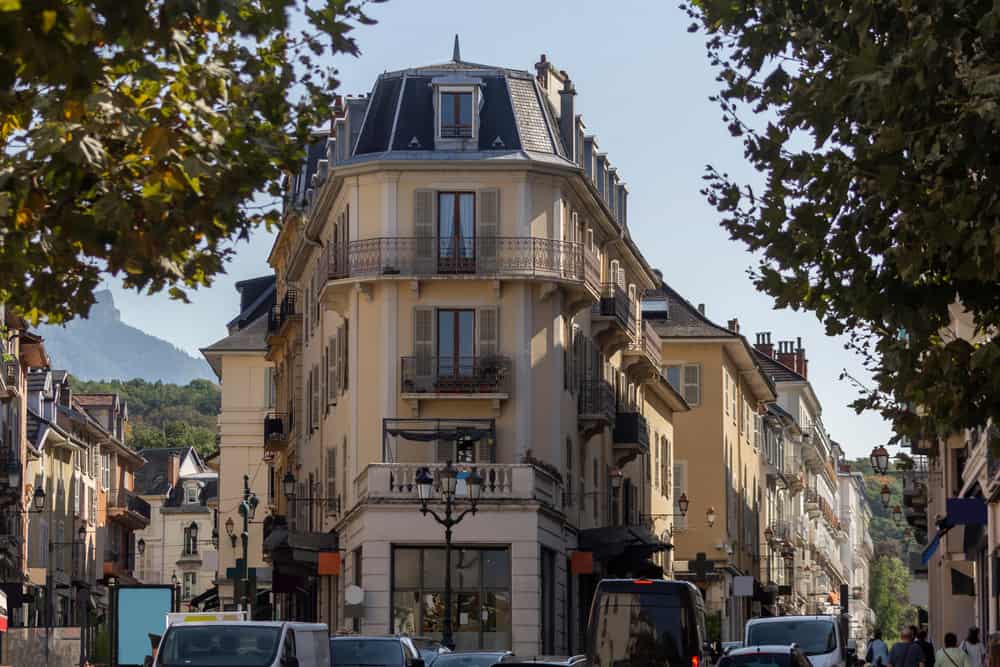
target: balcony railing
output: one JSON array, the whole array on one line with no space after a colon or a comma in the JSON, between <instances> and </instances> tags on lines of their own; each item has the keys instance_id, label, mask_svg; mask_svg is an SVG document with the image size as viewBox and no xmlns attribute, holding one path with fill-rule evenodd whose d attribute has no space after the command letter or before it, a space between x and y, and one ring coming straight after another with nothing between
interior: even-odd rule
<instances>
[{"instance_id":1,"label":"balcony railing","mask_svg":"<svg viewBox=\"0 0 1000 667\"><path fill-rule=\"evenodd\" d=\"M20 364L17 358L11 358L0 361L0 371L2 375L3 382L12 389L16 389L19 384Z\"/></svg>"},{"instance_id":2,"label":"balcony railing","mask_svg":"<svg viewBox=\"0 0 1000 667\"><path fill-rule=\"evenodd\" d=\"M288 288L286 291L282 301L271 308L268 321L268 333L273 334L277 333L285 323L301 315L298 304L297 289Z\"/></svg>"},{"instance_id":3,"label":"balcony railing","mask_svg":"<svg viewBox=\"0 0 1000 667\"><path fill-rule=\"evenodd\" d=\"M620 284L606 283L601 286L601 297L599 302L593 305L592 316L613 318L633 339L636 333L636 324L632 303L625 289Z\"/></svg>"},{"instance_id":4,"label":"balcony railing","mask_svg":"<svg viewBox=\"0 0 1000 667\"><path fill-rule=\"evenodd\" d=\"M613 431L613 441L616 446L631 446L643 451L649 451L649 430L645 417L637 412L620 411L616 414L615 425Z\"/></svg>"},{"instance_id":5,"label":"balcony railing","mask_svg":"<svg viewBox=\"0 0 1000 667\"><path fill-rule=\"evenodd\" d=\"M601 419L605 419L609 422L614 422L616 410L614 390L610 383L605 380L597 378L588 378L581 383L578 395L578 412L580 416Z\"/></svg>"},{"instance_id":6,"label":"balcony railing","mask_svg":"<svg viewBox=\"0 0 1000 667\"><path fill-rule=\"evenodd\" d=\"M391 237L356 240L343 244L330 244L325 259L328 278L332 280L384 276L425 276L467 274L491 277L540 278L588 283L597 291L598 280L594 265L597 260L585 251L581 243L534 237L479 237L468 239L425 237Z\"/></svg>"},{"instance_id":7,"label":"balcony railing","mask_svg":"<svg viewBox=\"0 0 1000 667\"><path fill-rule=\"evenodd\" d=\"M652 323L643 320L642 327L641 336L636 338L635 341L628 346L628 351L644 354L649 360L655 369L659 370L662 365L661 340Z\"/></svg>"},{"instance_id":8,"label":"balcony railing","mask_svg":"<svg viewBox=\"0 0 1000 667\"><path fill-rule=\"evenodd\" d=\"M125 489L111 489L108 493L107 501L109 513L113 515L130 515L144 519L147 524L151 517L150 504L132 491Z\"/></svg>"},{"instance_id":9,"label":"balcony railing","mask_svg":"<svg viewBox=\"0 0 1000 667\"><path fill-rule=\"evenodd\" d=\"M561 508L561 482L551 474L530 464L486 464L475 465L476 471L484 479L480 503L535 500L554 508ZM416 475L421 468L429 468L437 486L439 471L444 468L444 464L432 463L374 463L367 466L355 480L355 495L359 503L369 501L378 502L389 501L416 502L418 498ZM464 482L460 477L457 492L459 498L464 497ZM458 468L471 470L472 464Z\"/></svg>"},{"instance_id":10,"label":"balcony railing","mask_svg":"<svg viewBox=\"0 0 1000 667\"><path fill-rule=\"evenodd\" d=\"M401 392L408 394L428 393L433 394L509 394L512 374L512 362L510 358L496 355L485 357L402 357Z\"/></svg>"}]
</instances>

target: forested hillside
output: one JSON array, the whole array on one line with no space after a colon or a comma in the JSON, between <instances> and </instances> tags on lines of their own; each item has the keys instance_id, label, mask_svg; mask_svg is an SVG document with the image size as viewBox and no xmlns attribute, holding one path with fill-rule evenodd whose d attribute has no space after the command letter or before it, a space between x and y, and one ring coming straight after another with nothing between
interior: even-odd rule
<instances>
[{"instance_id":1,"label":"forested hillside","mask_svg":"<svg viewBox=\"0 0 1000 667\"><path fill-rule=\"evenodd\" d=\"M911 528L903 521L897 522L892 515L892 509L897 505L902 506L902 480L899 474L875 475L869 459L858 459L850 462L852 470L863 473L865 477L866 497L872 512L871 534L876 554L898 556L904 563L908 563L909 553L919 553L922 547L916 544ZM891 491L890 503L887 507L883 505L880 495L883 484L888 484Z\"/></svg>"},{"instance_id":2,"label":"forested hillside","mask_svg":"<svg viewBox=\"0 0 1000 667\"><path fill-rule=\"evenodd\" d=\"M206 380L195 380L184 386L160 382L150 382L140 379L124 381L85 381L73 379L73 391L83 393L117 393L127 400L130 422L127 442L132 448L193 446L204 454L216 448L217 417L220 408L221 392L218 386Z\"/></svg>"}]
</instances>

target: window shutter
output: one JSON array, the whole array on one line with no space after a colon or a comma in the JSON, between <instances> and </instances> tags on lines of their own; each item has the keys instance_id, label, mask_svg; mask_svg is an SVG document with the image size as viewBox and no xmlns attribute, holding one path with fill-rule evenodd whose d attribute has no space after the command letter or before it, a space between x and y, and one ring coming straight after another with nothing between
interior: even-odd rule
<instances>
[{"instance_id":1,"label":"window shutter","mask_svg":"<svg viewBox=\"0 0 1000 667\"><path fill-rule=\"evenodd\" d=\"M327 449L326 472L326 488L325 490L327 514L335 514L337 511L337 505L336 501L337 497L337 454L336 447Z\"/></svg>"},{"instance_id":2,"label":"window shutter","mask_svg":"<svg viewBox=\"0 0 1000 667\"><path fill-rule=\"evenodd\" d=\"M435 344L434 339L434 310L430 308L415 308L414 313L414 385L413 390L429 390L433 388L433 376L435 364L434 355Z\"/></svg>"},{"instance_id":3,"label":"window shutter","mask_svg":"<svg viewBox=\"0 0 1000 667\"><path fill-rule=\"evenodd\" d=\"M322 365L319 373L320 377L320 395L324 413L328 414L329 410L329 398L330 389L328 381L329 373L328 374L330 351L329 345L325 345L323 349L322 360Z\"/></svg>"},{"instance_id":4,"label":"window shutter","mask_svg":"<svg viewBox=\"0 0 1000 667\"><path fill-rule=\"evenodd\" d=\"M477 197L476 205L477 221L477 247L476 251L477 265L480 273L494 273L497 269L498 242L497 238L499 231L499 191L495 189L479 190Z\"/></svg>"},{"instance_id":5,"label":"window shutter","mask_svg":"<svg viewBox=\"0 0 1000 667\"><path fill-rule=\"evenodd\" d=\"M494 307L481 307L477 311L478 354L481 360L496 356L499 352L498 337L499 333L498 308Z\"/></svg>"},{"instance_id":6,"label":"window shutter","mask_svg":"<svg viewBox=\"0 0 1000 667\"><path fill-rule=\"evenodd\" d=\"M336 332L329 338L330 358L329 375L328 380L331 396L331 402L335 404L340 393L338 368L339 356L336 351L339 350L338 339L338 332Z\"/></svg>"},{"instance_id":7,"label":"window shutter","mask_svg":"<svg viewBox=\"0 0 1000 667\"><path fill-rule=\"evenodd\" d=\"M700 404L700 365L687 365L683 367L684 377L684 400L693 406Z\"/></svg>"},{"instance_id":8,"label":"window shutter","mask_svg":"<svg viewBox=\"0 0 1000 667\"><path fill-rule=\"evenodd\" d=\"M418 274L428 274L434 272L435 264L434 240L435 234L435 192L431 190L416 190L414 194L414 234L416 238L416 264L415 269Z\"/></svg>"},{"instance_id":9,"label":"window shutter","mask_svg":"<svg viewBox=\"0 0 1000 667\"><path fill-rule=\"evenodd\" d=\"M314 365L312 373L314 378L313 383L313 392L312 396L313 406L313 412L314 426L318 428L319 420L319 389L318 366Z\"/></svg>"},{"instance_id":10,"label":"window shutter","mask_svg":"<svg viewBox=\"0 0 1000 667\"><path fill-rule=\"evenodd\" d=\"M348 368L349 338L348 331L349 321L345 319L340 335L341 356L339 366L341 377L341 393L346 392L348 388Z\"/></svg>"}]
</instances>

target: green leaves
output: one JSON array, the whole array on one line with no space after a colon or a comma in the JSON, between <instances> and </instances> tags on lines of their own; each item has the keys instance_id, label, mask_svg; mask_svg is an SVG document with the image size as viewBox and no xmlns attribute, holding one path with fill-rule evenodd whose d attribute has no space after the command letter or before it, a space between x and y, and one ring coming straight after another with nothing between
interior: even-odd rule
<instances>
[{"instance_id":1,"label":"green leaves","mask_svg":"<svg viewBox=\"0 0 1000 667\"><path fill-rule=\"evenodd\" d=\"M93 290L109 273L136 290L167 291L175 298L186 299L188 291L209 284L231 255L233 240L247 237L254 227L275 217L273 212L246 208L256 193L274 191L284 173L298 168L310 129L327 123L337 81L329 71L329 58L338 53L359 53L350 32L355 24L372 22L363 12L364 0L278 0L196 0L188 3L169 0L34 0L30 3L0 0L0 190L0 302L23 314L58 321L88 312ZM308 40L289 32L292 19L308 33Z\"/></svg>"},{"instance_id":2,"label":"green leaves","mask_svg":"<svg viewBox=\"0 0 1000 667\"><path fill-rule=\"evenodd\" d=\"M686 9L707 35L707 58L720 69L718 101L726 124L743 143L746 159L764 177L765 191L756 193L709 166L704 193L730 235L764 257L754 273L758 288L772 296L778 306L814 312L830 333L847 333L873 373L878 387L859 396L855 408L877 410L893 421L898 436L920 441L1000 419L1000 301L996 298L1000 277L1000 143L1000 15L992 0L945 0L933 3L900 3L896 0L850 0L840 3L700 0ZM940 335L959 313L964 305L970 324L963 329L964 344Z\"/></svg>"}]
</instances>

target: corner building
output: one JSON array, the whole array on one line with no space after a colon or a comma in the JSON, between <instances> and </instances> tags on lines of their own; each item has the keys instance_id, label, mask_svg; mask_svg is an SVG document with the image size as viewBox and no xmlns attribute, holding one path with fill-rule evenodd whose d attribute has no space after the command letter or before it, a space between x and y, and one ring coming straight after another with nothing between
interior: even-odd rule
<instances>
[{"instance_id":1,"label":"corner building","mask_svg":"<svg viewBox=\"0 0 1000 667\"><path fill-rule=\"evenodd\" d=\"M269 321L268 358L275 363L276 412L267 417L265 435L270 474L282 490L264 540L265 557L274 565L275 614L326 621L333 628L439 636L443 626L444 530L419 512L415 477L421 467L439 470L447 460L486 479L479 511L454 528L453 576L455 640L459 648L504 648L526 655L579 652L593 585L602 576L660 576L671 569L668 547L674 491L669 481L673 415L689 408L660 372L660 338L642 318L639 296L658 281L628 233L627 189L574 110L575 91L569 77L541 58L534 73L465 62L456 54L450 62L382 74L368 96L339 103L329 132L317 134L301 172L289 180L284 223L269 257L277 277L277 302ZM362 604L345 604L344 590L354 584L363 590Z\"/></svg>"}]
</instances>

